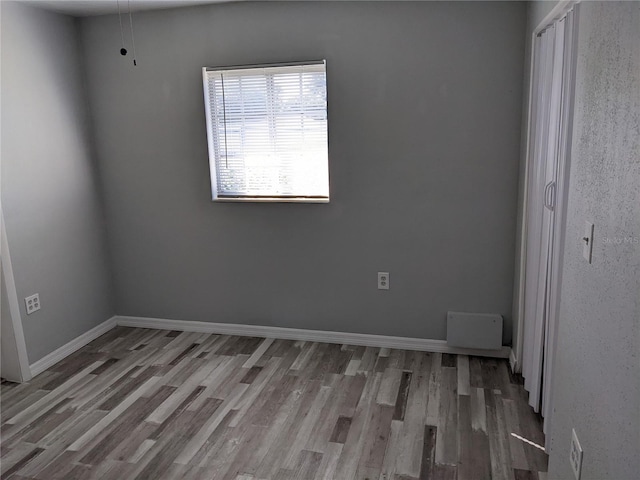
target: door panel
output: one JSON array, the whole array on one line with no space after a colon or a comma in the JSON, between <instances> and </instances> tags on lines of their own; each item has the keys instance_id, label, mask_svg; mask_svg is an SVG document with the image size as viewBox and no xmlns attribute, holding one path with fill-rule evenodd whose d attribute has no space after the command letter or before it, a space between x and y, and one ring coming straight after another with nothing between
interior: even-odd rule
<instances>
[{"instance_id":1,"label":"door panel","mask_svg":"<svg viewBox=\"0 0 640 480\"><path fill-rule=\"evenodd\" d=\"M527 228L524 327L523 362L523 375L525 379L525 387L529 392L529 403L536 412L546 412L549 396L544 391L549 388L551 371L547 366L551 351L549 344L550 332L547 324L551 314L551 279L555 258L553 246L555 238L555 209L559 193L558 180L559 157L564 148L562 132L563 95L566 77L564 73L566 23L564 19L550 26L537 37L535 43L537 54L534 64L534 119L532 132L533 144L528 187L527 212Z\"/></svg>"}]
</instances>

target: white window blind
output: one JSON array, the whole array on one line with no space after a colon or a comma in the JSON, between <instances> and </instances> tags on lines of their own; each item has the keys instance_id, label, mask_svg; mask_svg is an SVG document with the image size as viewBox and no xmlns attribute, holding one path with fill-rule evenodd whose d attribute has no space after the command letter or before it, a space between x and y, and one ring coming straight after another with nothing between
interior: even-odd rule
<instances>
[{"instance_id":1,"label":"white window blind","mask_svg":"<svg viewBox=\"0 0 640 480\"><path fill-rule=\"evenodd\" d=\"M329 201L328 169L326 79L325 61L308 63L216 69L203 68L208 141L213 195L214 200Z\"/></svg>"}]
</instances>

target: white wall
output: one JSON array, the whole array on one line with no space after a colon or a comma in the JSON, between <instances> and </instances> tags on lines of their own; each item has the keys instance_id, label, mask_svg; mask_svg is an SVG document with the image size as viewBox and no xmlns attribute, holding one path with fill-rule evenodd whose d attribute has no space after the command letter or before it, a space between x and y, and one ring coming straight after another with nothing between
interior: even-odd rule
<instances>
[{"instance_id":1,"label":"white wall","mask_svg":"<svg viewBox=\"0 0 640 480\"><path fill-rule=\"evenodd\" d=\"M47 12L3 0L1 20L2 103L1 194L8 241L30 364L114 315L113 314L112 289L106 250L104 215L99 197L96 165L93 160L77 24L73 18ZM27 317L22 299L33 293L40 293L42 309Z\"/></svg>"},{"instance_id":2,"label":"white wall","mask_svg":"<svg viewBox=\"0 0 640 480\"><path fill-rule=\"evenodd\" d=\"M119 54L119 32L115 15L82 20L83 41L114 263L118 314L358 332L444 339L446 310L502 313L505 317L504 344L511 342L511 312L523 64L525 3L517 2L245 2L143 13L135 17L138 66ZM211 203L201 77L201 66L272 62L327 58L329 110L329 147L332 202L328 205L256 204L219 204ZM391 272L391 291L376 290L376 271Z\"/></svg>"},{"instance_id":3,"label":"white wall","mask_svg":"<svg viewBox=\"0 0 640 480\"><path fill-rule=\"evenodd\" d=\"M573 479L568 457L572 427L576 430L584 451L582 480L636 479L640 470L640 132L640 2L583 2L580 7L577 73L572 159L557 349L554 373L554 392L549 479ZM593 263L589 265L582 257L582 240L585 220L594 223Z\"/></svg>"}]
</instances>

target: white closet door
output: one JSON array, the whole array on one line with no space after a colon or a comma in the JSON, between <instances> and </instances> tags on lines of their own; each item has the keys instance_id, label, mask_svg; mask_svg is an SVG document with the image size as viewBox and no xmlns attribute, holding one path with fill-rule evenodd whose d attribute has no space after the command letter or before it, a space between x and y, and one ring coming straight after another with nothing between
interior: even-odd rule
<instances>
[{"instance_id":1,"label":"white closet door","mask_svg":"<svg viewBox=\"0 0 640 480\"><path fill-rule=\"evenodd\" d=\"M537 413L540 408L540 401L542 382L542 367L544 344L544 309L539 297L544 296L546 290L547 252L546 240L548 236L548 229L545 234L543 226L545 195L548 191L547 182L547 159L549 128L549 114L551 105L554 41L555 43L555 27L550 27L537 38L537 71L535 91L536 116L533 155L529 180L527 239L527 254L525 288L525 296L523 362L523 375L525 379L525 388L530 392L529 403Z\"/></svg>"},{"instance_id":2,"label":"white closet door","mask_svg":"<svg viewBox=\"0 0 640 480\"><path fill-rule=\"evenodd\" d=\"M525 284L525 305L521 328L524 328L522 360L522 374L525 380L525 387L529 392L531 388L531 380L534 376L532 357L533 353L533 338L535 314L535 293L531 285L537 284L538 271L532 267L538 264L539 260L540 238L536 238L535 232L539 231L536 212L539 204L539 192L535 187L539 182L535 180L539 175L536 161L531 161L528 166L527 176L528 180L527 195L526 239ZM534 50L534 70L536 74L533 78L532 100L531 105L533 119L540 119L542 107L542 84L540 72L544 65L543 60L544 39L536 42ZM532 158L536 158L538 143L539 131L542 127L542 122L532 122L530 134L532 141Z\"/></svg>"},{"instance_id":3,"label":"white closet door","mask_svg":"<svg viewBox=\"0 0 640 480\"><path fill-rule=\"evenodd\" d=\"M548 424L552 415L552 386L551 381L553 370L553 360L555 351L559 304L559 291L557 287L560 283L562 259L563 232L565 197L559 196L555 202L553 236L551 240L552 250L552 259L550 264L548 309L547 318L548 332L546 336L544 356L542 412L544 419L543 428L546 434ZM575 14L571 10L559 24L563 30L562 67L562 86L560 112L560 123L557 152L557 168L556 181L558 186L557 191L561 192L567 184L568 158L568 152L566 146L570 144L572 118L571 109L573 88L572 84L573 72L572 54L574 47L574 30Z\"/></svg>"},{"instance_id":4,"label":"white closet door","mask_svg":"<svg viewBox=\"0 0 640 480\"><path fill-rule=\"evenodd\" d=\"M541 404L543 415L547 408L546 402L549 396L544 393L550 388L551 371L546 368L549 363L549 334L548 321L550 317L550 298L551 276L554 258L553 246L555 234L555 212L557 188L558 164L560 149L560 137L564 55L565 35L565 23L564 19L556 23L555 32L551 99L549 117L549 132L547 146L545 180L545 193L543 215L543 249L547 251L541 257L546 260L544 267L544 286L540 284L540 290L544 290L544 294L538 294L538 307L543 314L544 329L542 391Z\"/></svg>"},{"instance_id":5,"label":"white closet door","mask_svg":"<svg viewBox=\"0 0 640 480\"><path fill-rule=\"evenodd\" d=\"M568 147L570 143L571 105L573 72L572 67L574 32L574 13L568 12L565 17L555 21L535 38L532 110L531 143L528 168L527 193L526 248L522 372L525 379L525 389L529 391L529 404L545 417L545 429L551 413L553 358L555 349L557 317L559 301L558 285L560 280L565 197L563 189L567 184Z\"/></svg>"}]
</instances>

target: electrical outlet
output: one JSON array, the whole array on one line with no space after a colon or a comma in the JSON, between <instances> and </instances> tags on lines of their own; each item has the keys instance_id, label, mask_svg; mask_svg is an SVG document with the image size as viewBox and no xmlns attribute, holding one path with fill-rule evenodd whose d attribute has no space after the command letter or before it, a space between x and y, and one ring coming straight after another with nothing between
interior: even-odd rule
<instances>
[{"instance_id":1,"label":"electrical outlet","mask_svg":"<svg viewBox=\"0 0 640 480\"><path fill-rule=\"evenodd\" d=\"M389 290L389 272L378 272L378 289L387 290Z\"/></svg>"},{"instance_id":2,"label":"electrical outlet","mask_svg":"<svg viewBox=\"0 0 640 480\"><path fill-rule=\"evenodd\" d=\"M27 315L29 315L39 310L40 310L41 306L39 296L37 293L30 296L26 297L25 298L25 302Z\"/></svg>"},{"instance_id":3,"label":"electrical outlet","mask_svg":"<svg viewBox=\"0 0 640 480\"><path fill-rule=\"evenodd\" d=\"M572 433L570 453L570 463L575 476L576 480L580 480L582 463L583 451L581 447L576 434L575 429L572 429Z\"/></svg>"}]
</instances>

